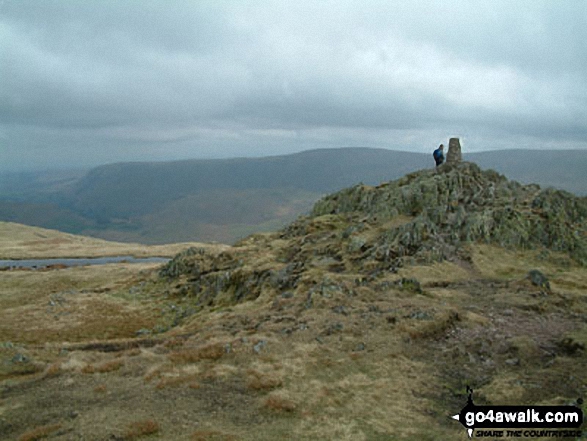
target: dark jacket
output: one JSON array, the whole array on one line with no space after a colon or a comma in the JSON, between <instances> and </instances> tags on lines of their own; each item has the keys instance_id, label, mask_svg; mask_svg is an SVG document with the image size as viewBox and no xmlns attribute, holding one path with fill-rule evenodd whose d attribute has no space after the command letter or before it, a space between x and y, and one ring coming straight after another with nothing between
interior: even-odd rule
<instances>
[{"instance_id":1,"label":"dark jacket","mask_svg":"<svg viewBox=\"0 0 587 441\"><path fill-rule=\"evenodd\" d=\"M434 160L435 158L436 166L437 166L441 165L444 161L444 159L443 150L439 148L434 151L433 154Z\"/></svg>"}]
</instances>

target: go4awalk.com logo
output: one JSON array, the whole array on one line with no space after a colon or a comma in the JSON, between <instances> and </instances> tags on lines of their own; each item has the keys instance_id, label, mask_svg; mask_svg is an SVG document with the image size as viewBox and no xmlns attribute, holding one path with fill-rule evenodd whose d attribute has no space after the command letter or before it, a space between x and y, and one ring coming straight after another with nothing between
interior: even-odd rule
<instances>
[{"instance_id":1,"label":"go4awalk.com logo","mask_svg":"<svg viewBox=\"0 0 587 441\"><path fill-rule=\"evenodd\" d=\"M489 437L493 438L506 437L581 437L581 427L583 423L583 412L578 406L478 406L473 403L472 394L472 389L468 388L468 401L464 408L457 414L451 417L460 422L466 429L470 439L474 432L476 437Z\"/></svg>"}]
</instances>

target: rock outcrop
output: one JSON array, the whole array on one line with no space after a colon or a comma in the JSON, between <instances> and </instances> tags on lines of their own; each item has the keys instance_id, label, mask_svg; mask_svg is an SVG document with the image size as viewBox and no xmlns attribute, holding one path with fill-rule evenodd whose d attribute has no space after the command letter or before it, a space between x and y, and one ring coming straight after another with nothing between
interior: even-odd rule
<instances>
[{"instance_id":1,"label":"rock outcrop","mask_svg":"<svg viewBox=\"0 0 587 441\"><path fill-rule=\"evenodd\" d=\"M337 283L326 274L347 274L359 279L397 271L403 265L416 263L425 264L444 260L467 261L467 245L475 243L492 244L511 249L555 251L568 254L569 259L581 265L587 265L587 199L575 197L569 193L550 189L542 190L536 185L525 185L509 180L492 170L481 170L476 164L453 161L436 170L423 170L377 187L358 185L328 196L317 202L309 216L302 217L278 233L252 236L231 249L217 253L195 248L176 256L160 273L165 279L182 281L177 285L181 294L194 297L200 305L231 304L255 299L268 292L295 292L300 283L307 287L309 305L314 291L325 297L340 291L352 296L352 288Z\"/></svg>"},{"instance_id":2,"label":"rock outcrop","mask_svg":"<svg viewBox=\"0 0 587 441\"><path fill-rule=\"evenodd\" d=\"M376 255L400 257L410 256L429 261L450 258L464 244L474 242L494 244L509 248L535 249L540 247L568 253L577 262L587 265L587 199L576 197L567 192L549 189L542 190L536 185L524 185L509 180L492 170L483 171L476 164L464 162L458 163L451 162L438 171L424 171L413 173L379 188L356 186L326 197L315 205L312 215L317 216L328 214L363 214L368 221L387 222L399 216L405 216L406 221L400 225L388 229L372 243L365 245Z\"/></svg>"}]
</instances>

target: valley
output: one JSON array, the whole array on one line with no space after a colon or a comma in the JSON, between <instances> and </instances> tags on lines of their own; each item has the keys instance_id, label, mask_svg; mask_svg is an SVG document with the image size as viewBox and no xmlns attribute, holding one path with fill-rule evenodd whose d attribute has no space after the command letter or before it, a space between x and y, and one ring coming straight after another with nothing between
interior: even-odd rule
<instances>
[{"instance_id":1,"label":"valley","mask_svg":"<svg viewBox=\"0 0 587 441\"><path fill-rule=\"evenodd\" d=\"M105 165L88 170L61 171L11 174L0 180L0 220L36 226L118 242L157 244L197 241L231 244L253 233L274 231L285 226L302 214L308 213L316 201L326 194L362 182L368 185L377 185L433 165L431 155L370 148L344 148L311 150L289 155L255 158L122 163ZM466 158L518 181L566 190L577 195L587 195L587 184L584 171L587 167L587 156L584 151L565 151L509 150L465 154Z\"/></svg>"}]
</instances>

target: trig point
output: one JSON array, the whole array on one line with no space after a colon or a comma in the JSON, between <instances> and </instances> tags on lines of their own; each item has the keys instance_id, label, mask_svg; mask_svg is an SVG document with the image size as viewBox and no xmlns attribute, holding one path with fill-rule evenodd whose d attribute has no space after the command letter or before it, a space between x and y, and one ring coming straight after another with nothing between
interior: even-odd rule
<instances>
[{"instance_id":1,"label":"trig point","mask_svg":"<svg viewBox=\"0 0 587 441\"><path fill-rule=\"evenodd\" d=\"M460 143L459 138L450 138L448 151L447 156L446 163L458 163L462 161L462 156L461 147Z\"/></svg>"}]
</instances>

